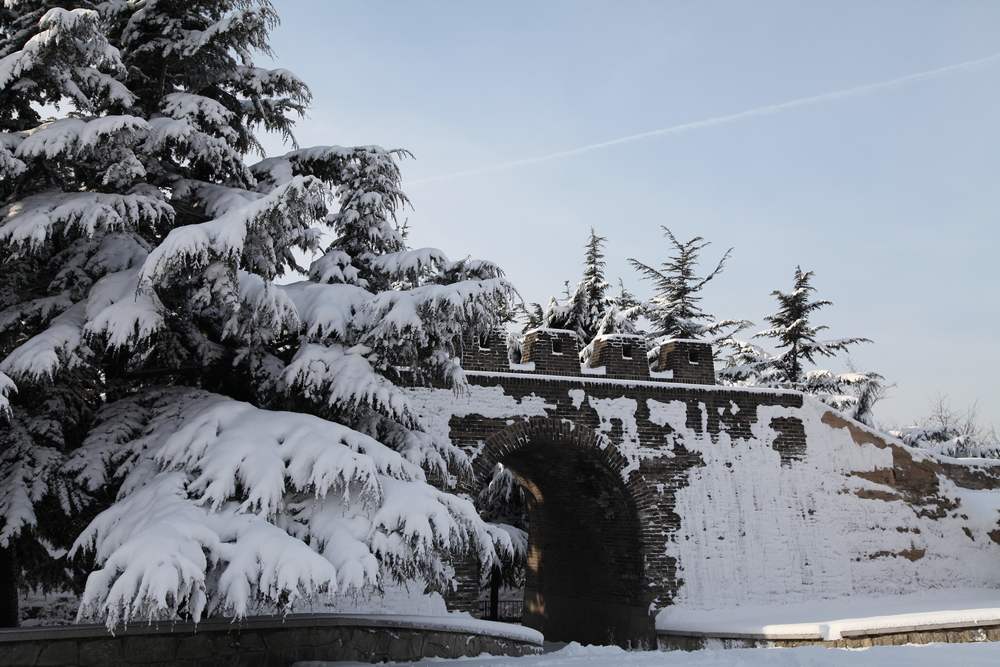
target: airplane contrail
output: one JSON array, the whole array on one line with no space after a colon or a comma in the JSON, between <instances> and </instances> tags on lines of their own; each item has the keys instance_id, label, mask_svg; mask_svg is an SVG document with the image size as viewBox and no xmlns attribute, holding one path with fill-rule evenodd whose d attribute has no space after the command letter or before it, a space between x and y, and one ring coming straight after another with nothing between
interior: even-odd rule
<instances>
[{"instance_id":1,"label":"airplane contrail","mask_svg":"<svg viewBox=\"0 0 1000 667\"><path fill-rule=\"evenodd\" d=\"M536 156L512 160L410 181L409 186L426 184L470 176L502 171L578 155L614 146L654 137L667 136L731 123L754 117L764 116L819 103L857 96L958 71L970 69L1000 60L1000 52L984 57L890 79L753 108L735 113L721 115L624 136L604 141Z\"/></svg>"}]
</instances>

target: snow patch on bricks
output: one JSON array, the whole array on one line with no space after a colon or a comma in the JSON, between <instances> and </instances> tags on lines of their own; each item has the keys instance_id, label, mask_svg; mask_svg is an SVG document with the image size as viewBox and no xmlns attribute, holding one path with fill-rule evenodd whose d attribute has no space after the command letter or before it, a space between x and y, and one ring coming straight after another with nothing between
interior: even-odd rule
<instances>
[{"instance_id":1,"label":"snow patch on bricks","mask_svg":"<svg viewBox=\"0 0 1000 667\"><path fill-rule=\"evenodd\" d=\"M462 417L477 415L488 418L507 419L525 418L548 415L548 411L554 411L556 406L533 394L519 400L509 395L499 386L486 387L470 385L460 393L447 389L425 388L414 388L406 390L412 411L417 415L426 432L440 443L450 443L450 421L452 417Z\"/></svg>"},{"instance_id":2,"label":"snow patch on bricks","mask_svg":"<svg viewBox=\"0 0 1000 667\"><path fill-rule=\"evenodd\" d=\"M847 428L838 428L822 421L829 408L807 398L803 408L758 406L750 440L732 438L724 425L716 436L686 428L678 402L650 406L651 420L668 424L678 432L686 449L699 453L705 464L691 469L676 495L676 513L681 519L679 529L666 544L667 554L678 559L678 576L683 582L673 602L678 609L707 610L754 604L793 603L860 595L898 595L926 589L961 587L1000 587L1000 570L995 566L1000 553L988 535L1000 516L1000 491L961 489L939 475L939 494L961 504L942 519L934 519L896 494L892 488L856 475L894 469L892 448L856 442ZM808 444L803 459L784 467L775 445L779 434L770 426L774 418L801 419Z\"/></svg>"}]
</instances>

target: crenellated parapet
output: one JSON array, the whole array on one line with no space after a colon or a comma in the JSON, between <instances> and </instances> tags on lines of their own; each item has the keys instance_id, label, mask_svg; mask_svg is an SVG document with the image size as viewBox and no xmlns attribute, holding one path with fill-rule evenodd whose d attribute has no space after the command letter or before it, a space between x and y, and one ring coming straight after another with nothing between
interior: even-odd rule
<instances>
[{"instance_id":1,"label":"crenellated parapet","mask_svg":"<svg viewBox=\"0 0 1000 667\"><path fill-rule=\"evenodd\" d=\"M583 376L635 380L649 380L670 383L716 385L712 344L704 341L675 339L663 341L652 356L645 337L635 334L608 334L599 336L592 341L589 356L581 362L581 342L575 331L543 327L527 331L522 338L520 361L512 361L508 353L505 333L499 329L482 336L468 336L463 342L461 357L462 368L469 371L516 373L573 377Z\"/></svg>"},{"instance_id":2,"label":"crenellated parapet","mask_svg":"<svg viewBox=\"0 0 1000 667\"><path fill-rule=\"evenodd\" d=\"M656 358L655 371L664 375L663 379L679 383L712 385L716 384L713 349L711 344L704 341L688 339L669 339L660 344Z\"/></svg>"},{"instance_id":3,"label":"crenellated parapet","mask_svg":"<svg viewBox=\"0 0 1000 667\"><path fill-rule=\"evenodd\" d=\"M580 375L580 365L579 361L580 341L576 333L569 330L546 328L539 328L527 332L523 338L521 364L533 366L534 372L555 375Z\"/></svg>"},{"instance_id":4,"label":"crenellated parapet","mask_svg":"<svg viewBox=\"0 0 1000 667\"><path fill-rule=\"evenodd\" d=\"M651 378L647 357L647 348L644 336L633 334L608 334L596 337L592 344L592 349L584 373L592 374L596 371L608 377L642 380Z\"/></svg>"}]
</instances>

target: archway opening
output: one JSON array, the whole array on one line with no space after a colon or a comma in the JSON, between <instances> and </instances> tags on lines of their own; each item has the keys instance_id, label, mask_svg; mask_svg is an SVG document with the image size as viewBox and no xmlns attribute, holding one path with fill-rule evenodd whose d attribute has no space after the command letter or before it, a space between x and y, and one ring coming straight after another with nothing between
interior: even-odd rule
<instances>
[{"instance_id":1,"label":"archway opening","mask_svg":"<svg viewBox=\"0 0 1000 667\"><path fill-rule=\"evenodd\" d=\"M610 465L600 449L557 442L535 440L501 458L499 462L511 470L527 494L529 537L522 622L541 631L548 641L577 641L581 643L633 645L649 641L653 635L648 609L648 597L643 586L643 562L637 508L617 469Z\"/></svg>"}]
</instances>

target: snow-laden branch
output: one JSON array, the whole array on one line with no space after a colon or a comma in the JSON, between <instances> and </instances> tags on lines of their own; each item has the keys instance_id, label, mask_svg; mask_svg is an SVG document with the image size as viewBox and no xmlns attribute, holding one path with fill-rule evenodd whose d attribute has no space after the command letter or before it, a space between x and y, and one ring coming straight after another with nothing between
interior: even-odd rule
<instances>
[{"instance_id":1,"label":"snow-laden branch","mask_svg":"<svg viewBox=\"0 0 1000 667\"><path fill-rule=\"evenodd\" d=\"M9 353L0 363L0 371L16 379L40 380L53 377L56 371L63 366L73 367L79 360L76 354L82 339L82 330L86 320L86 302L79 302L52 320L47 329L35 335Z\"/></svg>"},{"instance_id":2,"label":"snow-laden branch","mask_svg":"<svg viewBox=\"0 0 1000 667\"><path fill-rule=\"evenodd\" d=\"M16 304L0 311L0 333L18 328L27 320L36 320L45 322L72 306L73 302L68 292L60 292L60 293L31 300Z\"/></svg>"},{"instance_id":3,"label":"snow-laden branch","mask_svg":"<svg viewBox=\"0 0 1000 667\"><path fill-rule=\"evenodd\" d=\"M373 298L372 294L363 288L348 284L323 284L305 281L279 286L282 291L294 304L305 335L311 341L335 340L348 341L348 330L357 314Z\"/></svg>"},{"instance_id":4,"label":"snow-laden branch","mask_svg":"<svg viewBox=\"0 0 1000 667\"><path fill-rule=\"evenodd\" d=\"M448 338L460 332L456 327L480 324L483 313L491 312L496 303L510 295L511 287L504 279L470 280L445 285L429 284L406 290L393 290L379 293L367 304L357 318L356 327L365 332L364 341L372 346L399 343L425 345L433 339Z\"/></svg>"},{"instance_id":5,"label":"snow-laden branch","mask_svg":"<svg viewBox=\"0 0 1000 667\"><path fill-rule=\"evenodd\" d=\"M356 409L360 406L366 406L404 424L415 425L415 419L408 401L402 391L374 370L365 355L371 350L362 346L347 348L341 345L306 344L301 347L284 371L284 380L291 390L307 399L320 401L335 409Z\"/></svg>"},{"instance_id":6,"label":"snow-laden branch","mask_svg":"<svg viewBox=\"0 0 1000 667\"><path fill-rule=\"evenodd\" d=\"M45 243L58 231L65 233L73 232L86 236L93 236L96 232L137 227L141 225L156 226L173 221L174 210L161 199L142 194L75 193L47 192L28 197L0 209L0 246L7 245L36 249Z\"/></svg>"},{"instance_id":7,"label":"snow-laden branch","mask_svg":"<svg viewBox=\"0 0 1000 667\"><path fill-rule=\"evenodd\" d=\"M22 48L0 59L0 89L9 89L19 83L29 82L38 89L50 84L82 109L90 109L101 101L127 106L132 104L136 97L119 81L102 70L117 71L124 67L118 50L109 44L101 24L98 12L80 8L71 10L52 8L42 16L37 26L39 31L27 40Z\"/></svg>"},{"instance_id":8,"label":"snow-laden branch","mask_svg":"<svg viewBox=\"0 0 1000 667\"><path fill-rule=\"evenodd\" d=\"M25 424L15 416L9 423L0 422L0 474L0 548L6 548L24 529L36 526L38 522L35 507L50 491L53 478L64 457L56 448L35 445ZM0 390L0 407L3 403L5 394ZM0 381L5 377L0 372Z\"/></svg>"},{"instance_id":9,"label":"snow-laden branch","mask_svg":"<svg viewBox=\"0 0 1000 667\"><path fill-rule=\"evenodd\" d=\"M0 420L6 419L10 417L12 413L10 401L10 397L17 392L17 387L13 380L4 373L0 371Z\"/></svg>"},{"instance_id":10,"label":"snow-laden branch","mask_svg":"<svg viewBox=\"0 0 1000 667\"><path fill-rule=\"evenodd\" d=\"M426 484L422 470L382 443L342 425L305 414L264 410L218 395L194 389L164 389L104 410L91 438L65 468L97 488L109 473L123 481L117 502L98 516L74 544L74 553L91 549L100 567L88 580L81 614L104 614L110 627L137 618L174 617L183 609L197 621L206 610L244 616L258 604L290 608L298 598L378 583L383 574L406 577L420 571L429 581L442 582L449 578L441 555L472 550L487 564L495 557L495 547L508 554L515 549L508 534L495 532L483 523L470 502ZM125 409L133 416L121 428L112 427Z\"/></svg>"},{"instance_id":11,"label":"snow-laden branch","mask_svg":"<svg viewBox=\"0 0 1000 667\"><path fill-rule=\"evenodd\" d=\"M208 222L177 227L151 252L142 269L140 281L158 285L175 273L203 269L212 261L223 261L269 278L285 272L284 250L295 246L307 251L313 248L315 238L310 229L311 223L324 205L324 191L318 180L298 176L260 199L239 208L235 208Z\"/></svg>"},{"instance_id":12,"label":"snow-laden branch","mask_svg":"<svg viewBox=\"0 0 1000 667\"><path fill-rule=\"evenodd\" d=\"M86 324L83 331L89 336L101 337L109 349L120 349L146 343L163 325L163 305L154 291L139 283L139 267L106 275L92 287L86 307Z\"/></svg>"}]
</instances>

